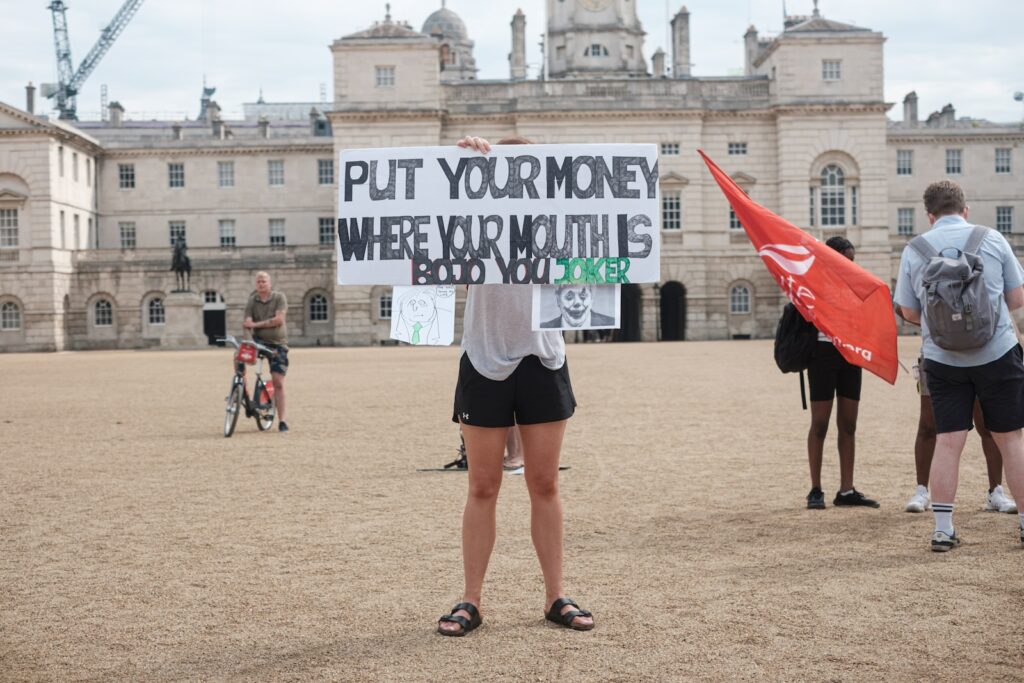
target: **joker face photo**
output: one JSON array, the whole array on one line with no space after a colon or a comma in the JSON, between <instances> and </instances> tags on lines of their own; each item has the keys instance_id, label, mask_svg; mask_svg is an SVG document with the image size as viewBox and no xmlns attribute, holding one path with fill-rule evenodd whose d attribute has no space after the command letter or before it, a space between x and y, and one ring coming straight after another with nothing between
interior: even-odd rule
<instances>
[{"instance_id":1,"label":"joker face photo","mask_svg":"<svg viewBox=\"0 0 1024 683\"><path fill-rule=\"evenodd\" d=\"M593 302L592 290L589 285L558 286L555 293L557 302L563 319L569 327L580 327L585 324Z\"/></svg>"}]
</instances>

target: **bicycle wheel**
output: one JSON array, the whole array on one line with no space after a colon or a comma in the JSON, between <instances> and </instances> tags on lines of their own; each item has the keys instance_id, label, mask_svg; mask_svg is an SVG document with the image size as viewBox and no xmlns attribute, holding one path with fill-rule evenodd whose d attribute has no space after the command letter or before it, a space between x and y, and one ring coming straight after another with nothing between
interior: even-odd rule
<instances>
[{"instance_id":1,"label":"bicycle wheel","mask_svg":"<svg viewBox=\"0 0 1024 683\"><path fill-rule=\"evenodd\" d=\"M226 438L232 435L236 426L239 414L242 409L241 405L243 396L243 388L240 382L232 385L231 391L226 399L226 405L224 423L224 435Z\"/></svg>"},{"instance_id":2,"label":"bicycle wheel","mask_svg":"<svg viewBox=\"0 0 1024 683\"><path fill-rule=\"evenodd\" d=\"M275 407L272 398L268 395L263 381L259 379L254 388L254 401L258 403L257 413L255 417L259 431L267 431L272 427L275 416Z\"/></svg>"}]
</instances>

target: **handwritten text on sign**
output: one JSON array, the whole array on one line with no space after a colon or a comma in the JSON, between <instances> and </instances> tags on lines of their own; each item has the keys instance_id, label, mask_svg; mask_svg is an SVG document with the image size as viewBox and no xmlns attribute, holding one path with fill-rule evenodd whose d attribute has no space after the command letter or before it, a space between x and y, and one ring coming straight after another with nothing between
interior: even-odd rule
<instances>
[{"instance_id":1,"label":"handwritten text on sign","mask_svg":"<svg viewBox=\"0 0 1024 683\"><path fill-rule=\"evenodd\" d=\"M494 147L488 156L454 147L353 150L341 152L337 234L338 284L400 284L427 285L500 283L513 284L612 284L659 281L660 253L659 189L657 155L654 145L515 145Z\"/></svg>"}]
</instances>

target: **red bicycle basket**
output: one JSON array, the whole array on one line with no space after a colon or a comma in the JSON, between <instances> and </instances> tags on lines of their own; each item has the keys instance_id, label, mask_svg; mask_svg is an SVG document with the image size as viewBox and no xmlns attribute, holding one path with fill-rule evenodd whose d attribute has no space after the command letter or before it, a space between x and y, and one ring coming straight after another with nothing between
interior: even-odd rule
<instances>
[{"instance_id":1,"label":"red bicycle basket","mask_svg":"<svg viewBox=\"0 0 1024 683\"><path fill-rule=\"evenodd\" d=\"M236 353L236 361L248 364L254 364L257 357L257 350L254 344L248 343L242 343Z\"/></svg>"}]
</instances>

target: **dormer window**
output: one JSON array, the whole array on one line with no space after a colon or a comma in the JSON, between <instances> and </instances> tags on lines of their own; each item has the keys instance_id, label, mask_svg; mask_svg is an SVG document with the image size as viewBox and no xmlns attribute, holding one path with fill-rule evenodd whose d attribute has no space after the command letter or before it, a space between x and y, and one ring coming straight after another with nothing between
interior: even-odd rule
<instances>
[{"instance_id":1,"label":"dormer window","mask_svg":"<svg viewBox=\"0 0 1024 683\"><path fill-rule=\"evenodd\" d=\"M396 70L394 66L377 66L375 74L375 83L377 88L394 87L396 81L395 72Z\"/></svg>"},{"instance_id":2,"label":"dormer window","mask_svg":"<svg viewBox=\"0 0 1024 683\"><path fill-rule=\"evenodd\" d=\"M591 57L605 57L609 56L608 48L600 44L594 43L587 47L584 52L584 56Z\"/></svg>"},{"instance_id":3,"label":"dormer window","mask_svg":"<svg viewBox=\"0 0 1024 683\"><path fill-rule=\"evenodd\" d=\"M840 81L842 76L841 67L841 60L822 60L822 78L826 81Z\"/></svg>"}]
</instances>

